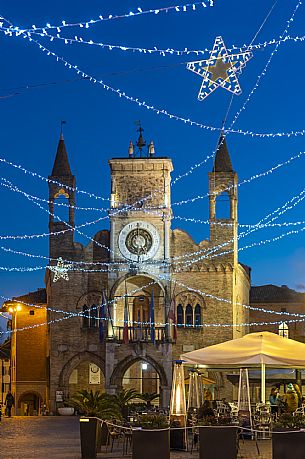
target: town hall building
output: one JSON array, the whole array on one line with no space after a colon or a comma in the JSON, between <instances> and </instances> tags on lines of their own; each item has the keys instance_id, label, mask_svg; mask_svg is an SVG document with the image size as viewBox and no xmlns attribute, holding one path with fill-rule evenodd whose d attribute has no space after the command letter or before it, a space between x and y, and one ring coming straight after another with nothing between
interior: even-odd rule
<instances>
[{"instance_id":1,"label":"town hall building","mask_svg":"<svg viewBox=\"0 0 305 459\"><path fill-rule=\"evenodd\" d=\"M225 138L221 135L212 170L207 177L209 185L210 238L197 244L184 229L172 229L171 187L172 159L156 154L153 141L147 146L140 127L137 143L130 142L128 153L109 159L111 181L109 185L110 203L109 213L110 229L101 228L86 246L77 242L78 228L74 213L76 202L76 179L71 169L64 139L61 134L52 172L49 178L49 248L50 266L45 275L45 316L49 325L44 328L43 346L45 371L35 389L36 405L43 402L55 413L57 406L80 389L91 389L115 393L122 388L134 388L140 392L156 392L160 394L160 406L169 406L173 363L184 352L239 337L249 331L247 327L235 325L249 322L249 311L241 305L249 304L250 269L238 262L238 177L232 165ZM18 379L11 381L18 407L28 390ZM15 314L25 315L34 321L36 313L23 296L22 310ZM219 397L227 395L228 386L224 376L215 380ZM225 218L217 212L219 201L225 194L228 206ZM59 202L66 203L66 218L59 221L56 217ZM221 324L235 324L231 327L221 327Z\"/></svg>"}]
</instances>

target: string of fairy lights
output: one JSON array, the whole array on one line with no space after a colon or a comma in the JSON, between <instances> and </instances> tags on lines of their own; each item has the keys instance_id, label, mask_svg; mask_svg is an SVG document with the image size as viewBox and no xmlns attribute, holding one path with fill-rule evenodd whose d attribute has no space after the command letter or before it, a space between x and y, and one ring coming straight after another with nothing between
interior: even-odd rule
<instances>
[{"instance_id":1,"label":"string of fairy lights","mask_svg":"<svg viewBox=\"0 0 305 459\"><path fill-rule=\"evenodd\" d=\"M3 158L0 158L0 162L22 171L23 173L28 174L41 180L51 183L55 183L63 187L73 191L88 195L96 199L100 199L109 201L109 198L104 198L83 190L81 190L76 187L69 187L61 183L48 178L27 169L20 165L12 163ZM254 180L267 176L284 166L288 165L293 161L302 157L305 153L305 150L297 154L292 156L285 161L279 163L265 171L254 175L238 183L238 187L246 183L250 183ZM201 162L193 166L186 172L177 176L172 182L172 186L182 179L192 174L199 167L200 167L213 157L213 155L209 155ZM57 203L55 199L52 203L59 206L71 207L77 210L94 211L108 211L108 208L80 207L74 205L63 203ZM170 205L177 206L195 202L195 201L209 197L209 193L206 194L174 202ZM28 194L21 190L17 191L35 200L49 204L52 202L46 199ZM3 177L0 177L0 185L17 192L8 180ZM144 212L149 212L163 210L159 207L148 207L143 209ZM132 205L128 205L129 210L136 210L138 201ZM147 197L143 197L141 201L152 197L152 194ZM228 186L224 191L229 191L233 187ZM162 192L162 189L154 191L154 193ZM118 209L121 211L125 210L124 204L123 205L122 209Z\"/></svg>"},{"instance_id":2,"label":"string of fairy lights","mask_svg":"<svg viewBox=\"0 0 305 459\"><path fill-rule=\"evenodd\" d=\"M171 261L175 261L176 266L180 264L183 266L179 269L183 271L187 267L203 259L209 258L209 259L232 252L232 250L218 252L219 250L231 244L233 239L222 244L214 246L212 249L206 249L195 252L191 252L177 257L173 257ZM271 224L272 221L280 215L289 210L298 203L305 197L305 189L298 196L294 196L291 200L287 201L283 206L270 213L262 219L255 225L252 225L248 231L239 235L238 240L252 232ZM250 244L239 249L241 250L280 240L288 235L297 234L303 231L304 227L298 230L292 230L275 237ZM33 271L46 268L44 265L39 267L27 268L26 267L16 268L9 268L1 267L0 269L11 271ZM73 271L94 272L103 272L103 269L94 269L72 268L70 266L72 262L68 260L64 260L67 264L68 269ZM94 264L98 265L101 264L111 266L113 270L120 270L121 268L108 263L101 263L83 263L85 264ZM186 262L182 261L176 262L177 259L189 258L191 255L193 258ZM37 256L20 252L16 252L19 254L35 257ZM268 220L272 215L272 219L268 221ZM193 256L197 254L197 259ZM266 224L262 223L267 220ZM176 268L176 272L180 270ZM49 257L42 257L46 259ZM78 265L82 263L77 263Z\"/></svg>"},{"instance_id":3,"label":"string of fairy lights","mask_svg":"<svg viewBox=\"0 0 305 459\"><path fill-rule=\"evenodd\" d=\"M84 20L77 22L70 22L62 19L58 25L52 25L48 23L44 26L40 26L32 25L32 27L28 29L23 29L24 32L45 31L46 29L50 30L54 29L58 32L64 28L79 27L89 29L92 25L108 21L130 18L132 17L146 15L157 15L161 13L167 13L171 12L178 13L182 13L190 11L195 11L199 7L205 8L208 6L213 7L213 0L209 0L205 1L199 1L195 2L172 5L165 7L150 9L143 9L138 6L136 10L121 14L114 13L110 13L106 15L99 15L96 19ZM12 30L16 30L18 32L21 28L12 26Z\"/></svg>"},{"instance_id":4,"label":"string of fairy lights","mask_svg":"<svg viewBox=\"0 0 305 459\"><path fill-rule=\"evenodd\" d=\"M300 202L304 199L305 195L305 188L297 195L292 198L283 205L270 213L265 217L257 223L255 225L251 225L248 231L239 235L238 239L244 237L252 232L263 228L273 224L272 223L276 217L277 218L284 213L296 206ZM203 253L203 258L207 258L212 253L219 250L233 242L231 241L227 241L220 245L216 245L212 250L206 249L188 253L181 256L173 257L172 260L175 261L178 259L182 259L196 256ZM53 217L60 218L53 213L48 210L43 208L40 204L34 201L34 203L44 210L46 212ZM274 238L267 241L272 242L281 239L282 235L281 237L277 236ZM299 230L286 233L284 235L295 234L303 230ZM253 245L246 246L249 248L256 245L260 245L264 243L264 241L259 242L261 243L256 243ZM21 191L16 187L14 187L10 184L12 191ZM32 270L44 269L44 267L37 267L29 269ZM287 226L287 224L277 224L277 226ZM85 236L95 243L95 239ZM22 267L19 271L23 271L27 268ZM18 268L11 268L12 271L18 270ZM25 197L31 200L26 193ZM272 215L273 217L269 222L268 220ZM107 246L102 246L108 250L109 250ZM301 224L301 222L296 222L296 224ZM110 265L112 264L107 263L103 264ZM267 223L262 223L267 220ZM198 261L198 258L193 260ZM190 264L194 263L191 260ZM70 263L68 259L66 262ZM73 226L69 229L72 230Z\"/></svg>"},{"instance_id":5,"label":"string of fairy lights","mask_svg":"<svg viewBox=\"0 0 305 459\"><path fill-rule=\"evenodd\" d=\"M22 331L52 324L75 317L84 318L89 318L89 316L83 311L76 313L29 303L22 301L18 301L19 304L29 307L44 309L57 313L63 314L66 316L56 319L52 319L41 323L13 329L14 333ZM227 328L256 326L281 325L283 320L278 321L267 321L255 322L233 323L210 323L206 322L201 324L190 324L184 323L174 324L174 326L178 326L193 328L224 327ZM249 305L237 302L236 305L241 306L246 309L253 310L269 314L275 314L285 318L285 323L297 323L305 321L305 315L297 313L281 312L258 307L254 307ZM129 295L140 292L145 288L158 284L155 280L145 285L130 292L108 301L108 300L97 306L91 308L99 310L103 307L115 303L119 300L125 299ZM186 285L176 280L175 279L175 284L179 285L189 291L220 302L224 302L232 305L232 301L224 298L221 298ZM160 326L165 327L172 326L173 322L162 322L152 321L146 322L134 320L128 320L116 318L116 323L140 325ZM113 319L108 315L103 317L97 316L94 320L113 323ZM160 280L168 280L163 275L159 276ZM0 295L6 301L12 301L12 300ZM2 332L0 333L3 334L11 333L10 331ZM297 317L294 319L290 319L286 317Z\"/></svg>"},{"instance_id":6,"label":"string of fairy lights","mask_svg":"<svg viewBox=\"0 0 305 459\"><path fill-rule=\"evenodd\" d=\"M37 36L48 38L50 42L54 41L61 41L68 45L77 44L95 46L109 51L116 50L134 52L151 55L158 54L163 57L167 55L174 55L178 56L194 54L197 56L201 56L211 53L211 49L190 49L186 47L182 49L176 49L171 47L163 48L159 48L155 46L151 48L140 47L138 46L134 47L126 45L110 44L95 41L95 40L76 35L74 37L68 36L61 36L60 32L56 31L56 35L49 33L50 28L38 29L30 31L22 28L6 27L1 26L0 30L10 36L18 36L23 33L26 33L28 37ZM271 39L262 43L243 45L241 46L233 45L227 50L231 52L245 49L250 50L260 50L273 45L280 45L284 43L295 42L293 43L302 42L305 40L305 36L291 36L287 35L279 39ZM183 61L181 65L186 64Z\"/></svg>"},{"instance_id":7,"label":"string of fairy lights","mask_svg":"<svg viewBox=\"0 0 305 459\"><path fill-rule=\"evenodd\" d=\"M85 73L76 66L71 64L63 58L60 57L43 46L35 40L31 39L31 34L39 33L40 35L47 36L49 35L45 28L41 28L41 34L38 27L34 26L30 29L20 29L12 27L9 32L7 28L2 27L3 31L5 28L5 33L10 33L28 38L30 42L36 43L43 52L46 52L56 58L57 61L61 61L69 68L75 70L84 77L87 78L94 83L99 83L106 89L117 93L120 97L124 97L129 100L156 112L184 122L193 125L213 131L219 131L220 129L194 122L189 119L186 119L169 114L166 110L160 110L143 102L138 99L128 96L123 92L107 85L101 80L99 81L93 77ZM241 109L236 114L231 124L230 128L234 125L241 112L242 112L260 83L261 78L265 75L272 58L277 50L279 45L289 40L299 41L303 41L304 37L289 37L287 34L289 27L293 20L296 12L301 3L302 2L298 2L293 14L288 22L284 32L280 38L272 43L270 42L266 43L264 47L274 44L275 48L271 54L267 63L264 69ZM279 216L280 212L274 211L255 225L246 225L248 229L245 233L241 233L239 237L244 237L252 231L255 231L263 227L274 226L300 225L305 222L285 222L282 224L278 223L276 224L272 221ZM287 137L300 135L304 135L305 130L299 131L294 131L283 133L255 133L251 131L246 131L228 129L224 130L224 134L235 133L257 137ZM143 11L139 9L139 11L135 13L130 12L126 15L112 17L112 15L105 19L100 17L99 20L91 20L87 23L70 24L63 21L60 29L63 27L71 27L77 25L81 27L89 28L93 24L105 20L123 18L143 14L153 13L158 14L162 10L151 10ZM60 220L58 216L43 207L38 201L50 203L50 201L33 196L21 190L10 182L6 181L6 179L1 179L1 185L9 188L13 191L19 192L25 197L53 217ZM203 327L216 326L225 326L230 327L235 326L266 325L271 324L273 325L282 323L282 321L278 322L265 322L229 324L202 324L197 326ZM248 183L254 179L271 173L279 167L285 165L304 154L303 152L276 166L267 172L253 176L242 183ZM196 9L197 5L206 6L206 2L196 2L196 3L170 7L162 9L164 10L185 11L189 8ZM192 173L201 165L205 163L209 159L215 155L213 154L197 165L192 166L190 170L175 179L172 184L174 184L182 178ZM231 303L230 301L216 297L184 285L180 283L183 287L190 291L212 298L219 301L225 301ZM48 257L38 256L19 251L16 251L2 247L0 248L16 254L39 258L44 258L53 261L57 261ZM305 316L292 313L285 313L299 318L297 319L287 320L287 323L292 322L305 321ZM75 188L72 190L85 194L94 199L100 199L107 200L109 199L99 197L92 193L86 192ZM152 324L166 326L173 324L169 322L164 323L154 322L142 322L132 321L132 323L139 324ZM47 324L57 322L71 317L73 316L66 311L60 311L56 310L56 312L60 312L69 316L58 319L44 323ZM3 158L0 158L1 161L19 169L23 170L23 172L28 173L28 171L20 166L16 165L7 161ZM86 207L79 207L73 206L75 209L93 211L91 210L102 211L107 210L102 208L101 209ZM100 244L95 240L82 233L83 232L77 231L81 234L98 245L110 251L109 247ZM305 192L303 189L298 198L293 198L294 202L290 209L303 199L300 195ZM223 244L215 247L207 253L209 257L214 252L225 246ZM202 251L199 251L179 257L174 257L173 260L198 254ZM298 230L292 230L284 234L295 234L304 230L304 227ZM20 329L16 329L15 331L19 331L30 328L34 328L45 324L36 324L35 326L31 326ZM287 203L281 208L282 213L286 212L289 207ZM266 312L274 314L278 312L261 308L261 312ZM49 180L35 173L30 172L32 176L36 176L44 180L50 181ZM72 189L72 188L55 181L50 180L52 182L59 185ZM58 26L52 26L48 23L47 28L50 29L58 29ZM112 319L105 317L99 317L98 320L112 320ZM285 236L281 235L267 241L269 242L277 239ZM265 224L260 223L267 220L273 215L272 219ZM251 309L251 306L237 303L246 308ZM85 270L85 272L97 272L100 270ZM72 315L75 316L82 316L84 313L79 313ZM257 45L253 45L253 49L258 49L259 44ZM78 227L72 228L68 228L69 231L73 231ZM221 255L227 252L223 252L218 254L216 252L215 256ZM120 297L121 300L129 295L127 294ZM64 39L64 38L57 35L57 36L53 38ZM107 216L94 221L97 222L109 216ZM118 319L116 321L125 323L126 321ZM33 267L39 269L45 269L45 265L44 267ZM77 228L88 225L87 222ZM69 268L69 270L78 270L78 268ZM206 223L197 219L195 222ZM175 217L182 220L185 217ZM143 287L140 289L136 289L135 293L141 290ZM187 327L189 324L179 324ZM61 203L57 203L61 205L71 206ZM168 280L168 278L164 276L163 280ZM118 297L114 300L110 300L113 302L118 300ZM154 281L147 286L154 284L156 283ZM209 2L210 6L212 6L213 2ZM60 35L61 30L56 32ZM136 208L131 205L130 209ZM194 199L200 199L203 197L198 197ZM185 219L185 221L189 221L192 219ZM266 243L266 241L261 241L261 243ZM179 205L182 203L173 203ZM50 233L45 233L46 235L50 235ZM105 265L102 262L98 264ZM30 306L29 304L24 303L25 305ZM24 35L28 33L28 37ZM89 43L93 45L97 43ZM185 49L185 53L189 52ZM23 235L27 237L31 235ZM245 250L244 246L241 250ZM67 263L71 263L68 259ZM225 244L232 242L228 241ZM253 245L248 245L247 248L251 246ZM253 243L259 245L260 243ZM198 258L194 261L197 262ZM178 281L175 282L179 285ZM57 233L63 233L61 231ZM82 264L80 261L78 264ZM40 235L35 236L40 237Z\"/></svg>"},{"instance_id":8,"label":"string of fairy lights","mask_svg":"<svg viewBox=\"0 0 305 459\"><path fill-rule=\"evenodd\" d=\"M118 95L118 96L154 112L159 115L163 115L175 120L213 132L218 132L222 129L206 125L194 121L189 118L185 118L168 112L166 109L158 108L138 98L129 95L122 91L107 84L102 80L89 74L80 68L75 64L70 63L70 62L44 46L36 40L29 36L25 32L20 31L19 37L28 39L30 43L36 44L41 51L54 58L59 62L63 63L67 68L75 71L79 75L93 83L101 85L103 89L104 89ZM235 130L225 129L224 132L226 134L232 132L253 137L257 137L261 138L268 137L289 137L293 136L304 135L305 130L275 133L256 133L252 131ZM265 76L268 67L273 57L281 43L277 43L269 58L269 59L263 71L260 75L254 87L248 97L243 106L235 117L232 126L234 125L237 118L244 109L258 86L263 76ZM290 26L298 9L302 2L299 1L294 10L292 15L287 22L286 27L282 35L287 35ZM10 24L10 22L4 18L2 19Z\"/></svg>"}]
</instances>

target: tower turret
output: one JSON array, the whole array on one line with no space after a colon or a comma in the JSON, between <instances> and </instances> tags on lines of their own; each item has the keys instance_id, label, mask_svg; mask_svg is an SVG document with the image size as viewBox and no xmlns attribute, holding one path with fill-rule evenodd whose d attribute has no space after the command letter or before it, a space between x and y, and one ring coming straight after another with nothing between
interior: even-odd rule
<instances>
[{"instance_id":1,"label":"tower turret","mask_svg":"<svg viewBox=\"0 0 305 459\"><path fill-rule=\"evenodd\" d=\"M221 245L220 249L213 254L217 260L221 262L228 261L226 262L237 263L237 226L238 222L237 215L237 190L238 178L236 173L233 169L224 134L222 132L219 140L214 162L213 170L209 175L209 190L210 212L210 239L212 244L216 246ZM224 255L219 256L220 253L224 253Z\"/></svg>"},{"instance_id":2,"label":"tower turret","mask_svg":"<svg viewBox=\"0 0 305 459\"><path fill-rule=\"evenodd\" d=\"M73 229L75 225L74 215L76 178L71 171L64 139L63 134L61 133L56 155L51 175L49 177L49 209L50 213L49 222L49 227L50 233L56 233L63 230L69 230L63 233L51 235L50 238L50 256L56 258L62 254L61 251L64 246L72 245L73 241ZM64 211L58 206L54 205L55 199L61 199L61 204L65 204L68 206L59 206L64 208ZM55 217L61 215L60 219ZM64 213L64 217L61 216Z\"/></svg>"}]
</instances>

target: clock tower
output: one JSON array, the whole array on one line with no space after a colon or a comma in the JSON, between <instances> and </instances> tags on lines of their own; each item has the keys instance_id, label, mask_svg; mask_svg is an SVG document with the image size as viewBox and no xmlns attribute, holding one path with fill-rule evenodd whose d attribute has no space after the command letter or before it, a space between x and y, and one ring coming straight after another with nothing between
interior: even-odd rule
<instances>
[{"instance_id":1,"label":"clock tower","mask_svg":"<svg viewBox=\"0 0 305 459\"><path fill-rule=\"evenodd\" d=\"M171 218L170 195L170 174L173 169L171 159L164 157L155 157L155 150L153 142L148 145L147 153L143 153L146 144L142 136L143 128L139 128L140 134L135 146L131 141L128 150L129 158L114 158L109 161L111 171L110 242L110 256L113 263L126 263L126 269L132 266L140 270L147 269L155 270L155 266L160 266L158 262L166 263L170 256L170 224Z\"/></svg>"}]
</instances>

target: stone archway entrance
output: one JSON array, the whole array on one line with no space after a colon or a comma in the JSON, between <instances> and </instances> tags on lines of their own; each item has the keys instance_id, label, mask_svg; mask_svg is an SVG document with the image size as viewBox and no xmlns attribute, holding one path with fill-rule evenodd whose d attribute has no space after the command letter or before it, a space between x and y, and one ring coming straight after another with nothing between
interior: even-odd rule
<instances>
[{"instance_id":1,"label":"stone archway entrance","mask_svg":"<svg viewBox=\"0 0 305 459\"><path fill-rule=\"evenodd\" d=\"M154 367L151 364L144 360L138 360L131 365L125 372L122 379L122 389L135 389L138 393L143 394L160 394L160 378L158 373ZM157 397L153 405L159 405L159 400Z\"/></svg>"},{"instance_id":2,"label":"stone archway entrance","mask_svg":"<svg viewBox=\"0 0 305 459\"><path fill-rule=\"evenodd\" d=\"M77 392L81 390L91 390L94 392L98 391L101 392L105 392L105 378L101 368L92 361L82 361L71 371L68 382L68 390L69 396L73 396Z\"/></svg>"},{"instance_id":3,"label":"stone archway entrance","mask_svg":"<svg viewBox=\"0 0 305 459\"><path fill-rule=\"evenodd\" d=\"M117 364L110 378L110 385L118 390L123 387L124 389L132 388L141 393L153 393L155 392L160 394L159 402L162 407L167 407L169 403L170 388L169 383L171 379L171 372L169 375L162 366L154 359L150 356L146 355L145 357L140 357L129 356Z\"/></svg>"},{"instance_id":4,"label":"stone archway entrance","mask_svg":"<svg viewBox=\"0 0 305 459\"><path fill-rule=\"evenodd\" d=\"M21 416L31 416L40 414L40 409L43 401L40 395L36 393L32 392L28 392L23 394L19 397L18 403L18 407L17 408Z\"/></svg>"},{"instance_id":5,"label":"stone archway entrance","mask_svg":"<svg viewBox=\"0 0 305 459\"><path fill-rule=\"evenodd\" d=\"M100 357L93 353L88 352L84 352L76 355L68 361L62 370L59 383L59 387L63 389L65 393L65 398L71 396L80 390L90 390L102 392L105 392L104 362Z\"/></svg>"}]
</instances>

